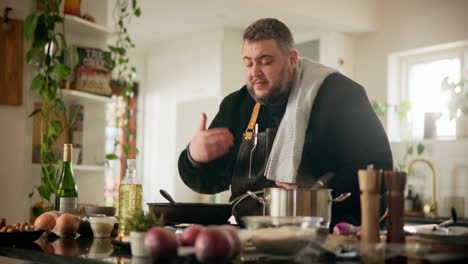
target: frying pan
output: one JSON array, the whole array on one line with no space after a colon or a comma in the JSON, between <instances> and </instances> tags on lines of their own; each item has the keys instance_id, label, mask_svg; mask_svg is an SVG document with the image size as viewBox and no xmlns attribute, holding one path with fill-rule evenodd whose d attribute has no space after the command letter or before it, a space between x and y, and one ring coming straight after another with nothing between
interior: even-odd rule
<instances>
[{"instance_id":1,"label":"frying pan","mask_svg":"<svg viewBox=\"0 0 468 264\"><path fill-rule=\"evenodd\" d=\"M164 215L164 220L166 224L188 223L208 225L215 224L226 224L231 215L232 204L219 204L197 203L180 203L172 202L170 203L147 203L150 212L157 217ZM170 201L171 199L169 194L163 190L159 191L164 197Z\"/></svg>"}]
</instances>

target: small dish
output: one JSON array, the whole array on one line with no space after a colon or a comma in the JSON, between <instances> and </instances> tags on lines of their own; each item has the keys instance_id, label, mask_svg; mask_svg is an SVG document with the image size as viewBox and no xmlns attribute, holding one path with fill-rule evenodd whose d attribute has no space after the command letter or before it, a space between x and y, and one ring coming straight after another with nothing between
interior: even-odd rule
<instances>
[{"instance_id":1,"label":"small dish","mask_svg":"<svg viewBox=\"0 0 468 264\"><path fill-rule=\"evenodd\" d=\"M0 232L0 244L11 244L9 245L34 241L40 238L41 236L46 230L36 230L38 231L33 231L13 232Z\"/></svg>"},{"instance_id":2,"label":"small dish","mask_svg":"<svg viewBox=\"0 0 468 264\"><path fill-rule=\"evenodd\" d=\"M257 250L265 253L277 255L292 255L298 253L312 244L321 246L325 240L328 229L321 233L322 228L319 224L323 221L321 217L283 217L261 216L247 216L241 218L248 231L249 240L255 246Z\"/></svg>"},{"instance_id":3,"label":"small dish","mask_svg":"<svg viewBox=\"0 0 468 264\"><path fill-rule=\"evenodd\" d=\"M405 226L404 230L408 233L421 238L446 243L453 244L457 244L468 245L468 227L458 226L440 227L434 224L424 225Z\"/></svg>"},{"instance_id":4,"label":"small dish","mask_svg":"<svg viewBox=\"0 0 468 264\"><path fill-rule=\"evenodd\" d=\"M117 221L116 217L89 217L88 222L89 222L95 238L106 238L110 237L115 224Z\"/></svg>"},{"instance_id":5,"label":"small dish","mask_svg":"<svg viewBox=\"0 0 468 264\"><path fill-rule=\"evenodd\" d=\"M85 216L89 216L98 215L102 214L106 216L115 216L116 212L116 207L108 206L87 206L83 207L83 212Z\"/></svg>"}]
</instances>

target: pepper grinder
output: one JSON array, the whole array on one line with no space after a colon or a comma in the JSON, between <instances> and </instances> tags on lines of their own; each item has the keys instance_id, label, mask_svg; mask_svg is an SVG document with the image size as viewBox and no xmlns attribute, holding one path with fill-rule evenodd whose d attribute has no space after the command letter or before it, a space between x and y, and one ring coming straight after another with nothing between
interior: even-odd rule
<instances>
[{"instance_id":1,"label":"pepper grinder","mask_svg":"<svg viewBox=\"0 0 468 264\"><path fill-rule=\"evenodd\" d=\"M381 178L379 172L373 169L373 165L368 165L366 169L362 169L358 170L359 185L361 193L360 197L361 205L361 243L380 243L379 232L379 219Z\"/></svg>"},{"instance_id":2,"label":"pepper grinder","mask_svg":"<svg viewBox=\"0 0 468 264\"><path fill-rule=\"evenodd\" d=\"M388 215L387 228L387 243L405 243L404 228L404 191L407 179L407 175L406 172L394 171L384 171L385 183L387 190Z\"/></svg>"}]
</instances>

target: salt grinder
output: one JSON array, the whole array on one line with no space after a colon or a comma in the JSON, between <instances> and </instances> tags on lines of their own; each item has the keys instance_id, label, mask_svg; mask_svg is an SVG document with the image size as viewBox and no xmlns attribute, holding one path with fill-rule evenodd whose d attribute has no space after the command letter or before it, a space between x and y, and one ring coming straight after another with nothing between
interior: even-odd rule
<instances>
[{"instance_id":1,"label":"salt grinder","mask_svg":"<svg viewBox=\"0 0 468 264\"><path fill-rule=\"evenodd\" d=\"M387 191L388 214L387 227L387 243L405 243L404 228L404 191L407 179L407 175L406 172L394 171L384 171L385 183Z\"/></svg>"},{"instance_id":2,"label":"salt grinder","mask_svg":"<svg viewBox=\"0 0 468 264\"><path fill-rule=\"evenodd\" d=\"M368 165L366 170L362 169L358 170L359 185L361 193L360 197L361 205L361 243L380 243L379 232L379 220L380 198L381 177L379 172L373 169L373 165Z\"/></svg>"}]
</instances>

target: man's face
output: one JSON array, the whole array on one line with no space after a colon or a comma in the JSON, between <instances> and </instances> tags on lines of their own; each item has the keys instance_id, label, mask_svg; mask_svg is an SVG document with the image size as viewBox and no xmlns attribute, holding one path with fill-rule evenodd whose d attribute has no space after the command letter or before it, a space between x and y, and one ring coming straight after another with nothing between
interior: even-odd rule
<instances>
[{"instance_id":1,"label":"man's face","mask_svg":"<svg viewBox=\"0 0 468 264\"><path fill-rule=\"evenodd\" d=\"M294 70L297 60L297 51L293 50L290 54L286 55L280 49L276 41L272 39L251 42L245 39L243 47L243 61L245 70L247 85L250 94L259 102L265 105L281 105L286 104L293 77Z\"/></svg>"}]
</instances>

